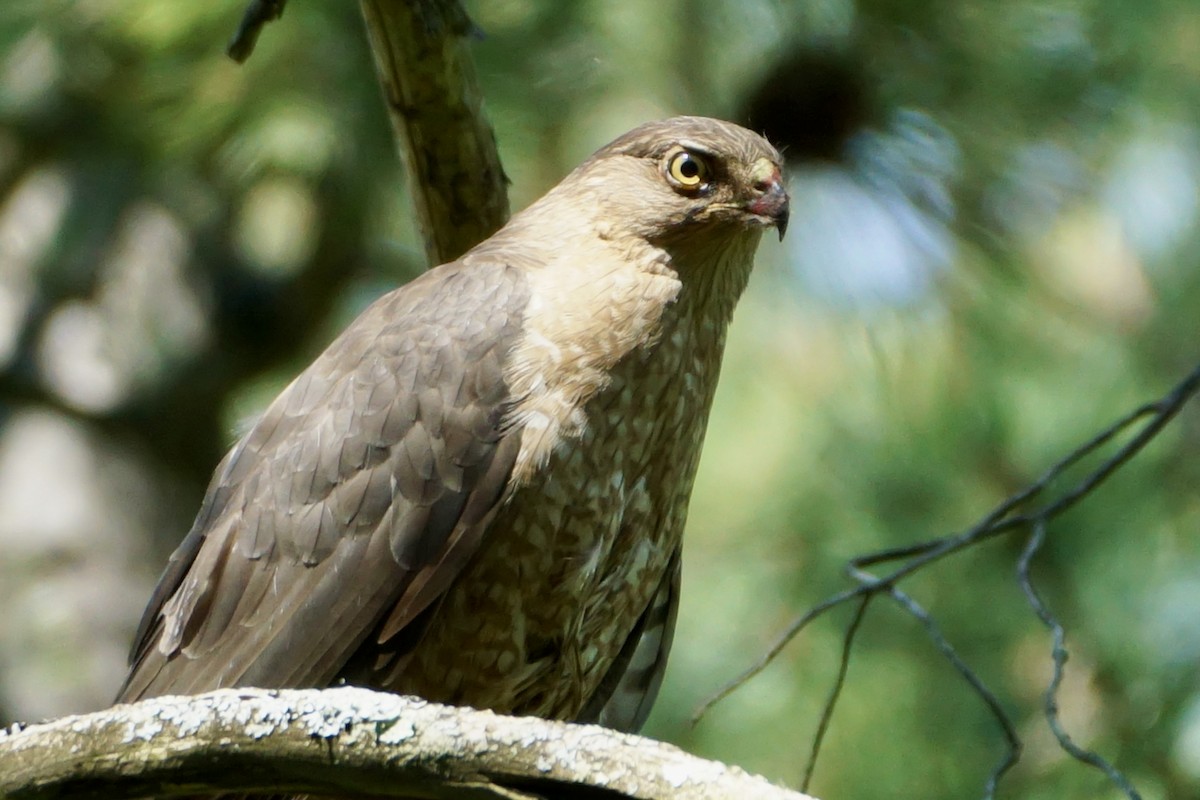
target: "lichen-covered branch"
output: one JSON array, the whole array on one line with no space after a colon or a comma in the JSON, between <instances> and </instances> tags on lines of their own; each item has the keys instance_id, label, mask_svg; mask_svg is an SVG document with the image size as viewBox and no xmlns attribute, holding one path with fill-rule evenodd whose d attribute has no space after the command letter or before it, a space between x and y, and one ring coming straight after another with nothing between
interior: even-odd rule
<instances>
[{"instance_id":1,"label":"lichen-covered branch","mask_svg":"<svg viewBox=\"0 0 1200 800\"><path fill-rule=\"evenodd\" d=\"M101 799L257 790L450 798L548 798L578 796L580 786L604 788L615 798L691 800L811 800L730 766L693 757L670 745L598 727L501 716L491 712L451 707L359 688L346 687L324 690L220 690L193 697L166 697L0 732L0 797L28 799L69 797Z\"/></svg>"},{"instance_id":2,"label":"lichen-covered branch","mask_svg":"<svg viewBox=\"0 0 1200 800\"><path fill-rule=\"evenodd\" d=\"M452 260L497 230L508 218L507 182L500 163L493 132L482 112L482 99L467 41L475 27L458 2L451 0L362 0L361 6L385 99L407 173L430 266Z\"/></svg>"}]
</instances>

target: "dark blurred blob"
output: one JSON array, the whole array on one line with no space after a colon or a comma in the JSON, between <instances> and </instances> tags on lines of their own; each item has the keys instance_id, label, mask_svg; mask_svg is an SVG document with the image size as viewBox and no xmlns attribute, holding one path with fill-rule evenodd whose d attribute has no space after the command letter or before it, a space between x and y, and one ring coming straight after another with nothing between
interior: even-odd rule
<instances>
[{"instance_id":1,"label":"dark blurred blob","mask_svg":"<svg viewBox=\"0 0 1200 800\"><path fill-rule=\"evenodd\" d=\"M787 54L772 67L749 94L738 116L748 128L765 134L785 155L791 164L807 161L841 161L845 156L845 148L854 134L871 123L875 111L866 74L852 53L832 50L800 49Z\"/></svg>"}]
</instances>

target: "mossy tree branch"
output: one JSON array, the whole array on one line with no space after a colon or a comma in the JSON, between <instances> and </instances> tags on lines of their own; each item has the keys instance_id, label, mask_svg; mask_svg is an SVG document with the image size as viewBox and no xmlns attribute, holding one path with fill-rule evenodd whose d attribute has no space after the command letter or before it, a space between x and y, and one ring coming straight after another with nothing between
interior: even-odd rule
<instances>
[{"instance_id":1,"label":"mossy tree branch","mask_svg":"<svg viewBox=\"0 0 1200 800\"><path fill-rule=\"evenodd\" d=\"M509 717L358 688L344 687L325 690L220 690L193 697L159 698L0 733L0 796L17 800L67 797L97 800L132 797L191 795L223 791L367 794L375 797L486 798L563 798L580 796L581 787L590 787L615 800L671 798L675 800L808 800L804 795L783 789L733 767L697 758L666 744L593 726Z\"/></svg>"}]
</instances>

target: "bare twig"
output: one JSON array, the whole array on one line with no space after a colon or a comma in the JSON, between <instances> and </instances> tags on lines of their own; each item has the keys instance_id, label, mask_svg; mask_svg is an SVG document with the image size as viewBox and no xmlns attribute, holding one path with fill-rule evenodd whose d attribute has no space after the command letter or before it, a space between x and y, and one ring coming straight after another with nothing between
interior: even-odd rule
<instances>
[{"instance_id":1,"label":"bare twig","mask_svg":"<svg viewBox=\"0 0 1200 800\"><path fill-rule=\"evenodd\" d=\"M847 628L843 640L842 653L836 678L825 703L813 740L801 785L801 791L808 791L820 750L832 719L834 709L844 686L848 670L853 643L872 597L864 594Z\"/></svg>"},{"instance_id":2,"label":"bare twig","mask_svg":"<svg viewBox=\"0 0 1200 800\"><path fill-rule=\"evenodd\" d=\"M27 800L66 797L97 800L124 797L187 795L268 790L286 794L367 794L378 797L501 798L559 798L600 795L613 798L704 800L812 800L733 767L691 756L672 746L595 726L510 717L345 686L327 690L221 690L194 697L165 697L0 733L0 797Z\"/></svg>"},{"instance_id":3,"label":"bare twig","mask_svg":"<svg viewBox=\"0 0 1200 800\"><path fill-rule=\"evenodd\" d=\"M1078 748L1062 730L1057 717L1057 693L1066 652L1062 645L1061 629L1028 584L1028 563L1040 544L1039 533L1052 520L1074 506L1141 451L1200 390L1200 365L1195 369L1161 399L1140 406L1073 451L1026 488L1006 499L974 526L958 534L862 556L851 561L847 571L858 585L827 598L796 619L756 662L703 703L692 718L697 722L711 707L764 669L801 630L824 613L853 599L885 592L924 625L935 644L985 701L1002 726L1010 744L1009 754L990 776L986 789L990 798L1000 777L1015 763L1020 744L1012 724L993 695L959 657L933 624L929 615L895 587L899 581L963 549L1015 530L1035 529L1019 570L1033 609L1054 634L1055 675L1047 692L1046 717L1060 743L1071 756L1101 769L1133 800L1139 797L1127 779L1096 754ZM1016 512L1037 497L1068 470L1138 424L1143 423L1117 451L1060 496L1026 513ZM902 565L879 577L865 568L899 561ZM831 692L824 715L828 715L839 693ZM838 690L845 671L846 652L838 680ZM858 617L850 625L857 627Z\"/></svg>"},{"instance_id":4,"label":"bare twig","mask_svg":"<svg viewBox=\"0 0 1200 800\"><path fill-rule=\"evenodd\" d=\"M244 63L252 53L262 28L269 22L280 18L287 0L252 0L246 8L239 26L228 45L226 51L229 57L240 63Z\"/></svg>"},{"instance_id":5,"label":"bare twig","mask_svg":"<svg viewBox=\"0 0 1200 800\"><path fill-rule=\"evenodd\" d=\"M1008 744L1008 749L1000 761L993 769L985 785L984 800L991 800L1003 775L1017 763L1023 746L1013 723L1004 710L998 698L965 662L939 628L932 616L911 597L893 586L886 590L890 597L909 614L921 623L930 639L942 654L982 699L1002 729Z\"/></svg>"},{"instance_id":6,"label":"bare twig","mask_svg":"<svg viewBox=\"0 0 1200 800\"><path fill-rule=\"evenodd\" d=\"M1062 749L1076 759L1104 772L1111 782L1123 791L1130 800L1140 800L1140 795L1125 776L1097 753L1083 748L1076 744L1063 727L1059 716L1058 695L1063 678L1065 665L1069 655L1065 645L1065 630L1039 596L1031 580L1030 567L1033 559L1045 540L1047 523L1043 518L1034 523L1032 532L1018 562L1017 571L1018 580L1030 606L1041 621L1052 631L1052 676L1044 695L1044 713L1049 727Z\"/></svg>"},{"instance_id":7,"label":"bare twig","mask_svg":"<svg viewBox=\"0 0 1200 800\"><path fill-rule=\"evenodd\" d=\"M722 686L701 704L693 713L690 719L692 725L697 724L714 705L727 697L766 668L791 641L810 623L828 611L851 599L862 597L870 593L863 587L841 591L813 607L803 615L795 620L779 635L775 641L751 666Z\"/></svg>"}]
</instances>

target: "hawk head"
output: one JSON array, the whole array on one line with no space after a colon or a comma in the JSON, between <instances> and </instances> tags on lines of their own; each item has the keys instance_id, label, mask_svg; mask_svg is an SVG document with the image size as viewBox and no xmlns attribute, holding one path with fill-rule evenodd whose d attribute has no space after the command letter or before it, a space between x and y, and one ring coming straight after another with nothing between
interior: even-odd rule
<instances>
[{"instance_id":1,"label":"hawk head","mask_svg":"<svg viewBox=\"0 0 1200 800\"><path fill-rule=\"evenodd\" d=\"M653 241L672 241L707 229L729 234L731 228L756 229L774 226L782 239L787 226L789 203L782 179L782 156L765 138L732 123L704 117L677 117L641 125L596 152L574 175L588 189L602 188L597 202L606 205L615 203L624 219L636 220L644 235ZM614 173L629 174L629 180L612 181Z\"/></svg>"}]
</instances>

